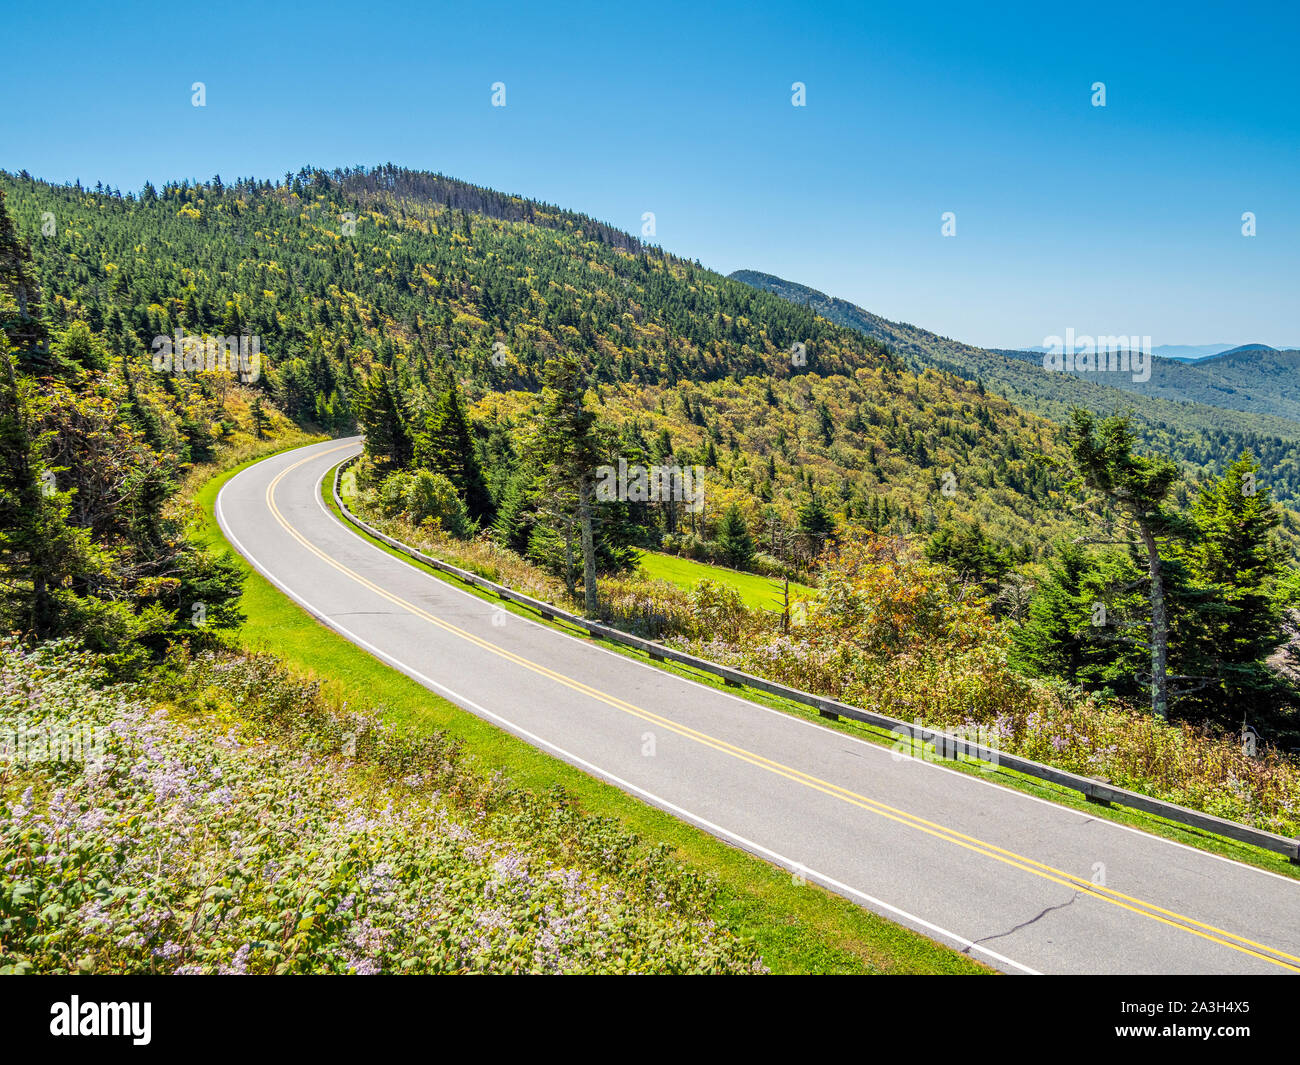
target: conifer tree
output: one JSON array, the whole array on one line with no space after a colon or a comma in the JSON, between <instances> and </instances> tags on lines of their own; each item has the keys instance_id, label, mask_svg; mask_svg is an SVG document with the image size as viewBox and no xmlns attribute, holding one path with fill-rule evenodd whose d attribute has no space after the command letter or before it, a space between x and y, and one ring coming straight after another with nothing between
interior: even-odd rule
<instances>
[{"instance_id":1,"label":"conifer tree","mask_svg":"<svg viewBox=\"0 0 1300 1065\"><path fill-rule=\"evenodd\" d=\"M0 335L0 568L6 595L4 622L41 639L61 633L68 604L63 593L72 577L92 571L86 535L68 524L72 493L58 485L59 470L48 467L44 457L45 443L37 419L35 381L19 376L7 337Z\"/></svg>"},{"instance_id":2,"label":"conifer tree","mask_svg":"<svg viewBox=\"0 0 1300 1065\"><path fill-rule=\"evenodd\" d=\"M1275 682L1263 662L1282 640L1281 607L1276 592L1284 571L1282 549L1274 534L1282 519L1253 455L1244 452L1221 476L1201 484L1190 508L1197 535L1184 550L1183 558L1193 578L1213 591L1195 622L1208 638L1203 642L1218 689L1214 701L1242 713L1268 699Z\"/></svg>"},{"instance_id":3,"label":"conifer tree","mask_svg":"<svg viewBox=\"0 0 1300 1065\"><path fill-rule=\"evenodd\" d=\"M798 512L798 531L807 543L810 553L815 556L821 552L827 541L835 535L836 525L834 516L815 492L807 503Z\"/></svg>"},{"instance_id":4,"label":"conifer tree","mask_svg":"<svg viewBox=\"0 0 1300 1065\"><path fill-rule=\"evenodd\" d=\"M446 475L464 499L471 516L478 521L491 518L492 502L475 450L475 445L469 422L465 414L458 383L449 373L441 391L437 393L422 430L414 437L414 461L418 466Z\"/></svg>"},{"instance_id":5,"label":"conifer tree","mask_svg":"<svg viewBox=\"0 0 1300 1065\"><path fill-rule=\"evenodd\" d=\"M1075 407L1068 429L1068 440L1072 456L1084 483L1096 490L1131 521L1146 556L1150 607L1150 703L1153 715L1167 719L1169 708L1168 670L1169 652L1169 617L1165 594L1164 560L1161 554L1161 540L1186 533L1183 525L1166 506L1166 500L1178 476L1178 467L1164 456L1144 456L1134 453L1135 437L1128 417L1112 415L1099 423L1091 412Z\"/></svg>"},{"instance_id":6,"label":"conifer tree","mask_svg":"<svg viewBox=\"0 0 1300 1065\"><path fill-rule=\"evenodd\" d=\"M390 469L404 469L410 466L413 456L413 446L409 430L405 408L394 386L388 369L380 364L362 390L360 420L366 440L366 452Z\"/></svg>"},{"instance_id":7,"label":"conifer tree","mask_svg":"<svg viewBox=\"0 0 1300 1065\"><path fill-rule=\"evenodd\" d=\"M728 565L740 569L745 569L752 565L755 553L755 544L741 509L733 502L724 512L719 524L716 540L719 549Z\"/></svg>"},{"instance_id":8,"label":"conifer tree","mask_svg":"<svg viewBox=\"0 0 1300 1065\"><path fill-rule=\"evenodd\" d=\"M598 601L593 506L595 472L600 459L594 413L585 406L587 380L577 359L572 354L547 362L541 412L535 446L544 471L544 480L564 528L566 551L566 582L573 588L572 529L576 523L580 540L583 565L584 607L589 617L597 615Z\"/></svg>"},{"instance_id":9,"label":"conifer tree","mask_svg":"<svg viewBox=\"0 0 1300 1065\"><path fill-rule=\"evenodd\" d=\"M10 349L18 360L19 369L36 373L49 373L53 367L40 293L33 274L29 247L19 234L7 210L4 191L0 188L0 328L7 336Z\"/></svg>"}]
</instances>

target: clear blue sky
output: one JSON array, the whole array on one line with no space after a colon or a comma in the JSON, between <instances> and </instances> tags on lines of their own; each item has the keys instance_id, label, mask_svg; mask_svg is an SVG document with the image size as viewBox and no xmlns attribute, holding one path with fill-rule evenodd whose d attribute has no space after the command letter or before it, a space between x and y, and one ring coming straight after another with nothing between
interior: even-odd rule
<instances>
[{"instance_id":1,"label":"clear blue sky","mask_svg":"<svg viewBox=\"0 0 1300 1065\"><path fill-rule=\"evenodd\" d=\"M790 2L518 5L509 3L311 4L146 5L8 5L0 83L0 168L137 190L145 180L277 175L301 166L396 162L551 201L638 232L643 211L654 211L663 246L718 270L764 269L957 339L993 346L1035 346L1052 333L1151 334L1154 344L1300 341L1300 10L1295 3L1165 4L795 4ZM207 107L190 106L192 82L206 82ZM1107 107L1090 106L1092 82L1106 82ZM940 236L942 212L956 212L957 236ZM807 84L807 107L791 106L792 82ZM1241 236L1242 212L1256 213L1258 236ZM507 107L492 108L490 86L505 82Z\"/></svg>"}]
</instances>

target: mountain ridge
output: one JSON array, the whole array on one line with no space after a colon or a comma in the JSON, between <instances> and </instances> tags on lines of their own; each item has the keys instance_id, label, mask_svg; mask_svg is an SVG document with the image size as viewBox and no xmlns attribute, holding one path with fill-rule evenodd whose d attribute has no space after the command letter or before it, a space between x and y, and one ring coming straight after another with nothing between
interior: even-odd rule
<instances>
[{"instance_id":1,"label":"mountain ridge","mask_svg":"<svg viewBox=\"0 0 1300 1065\"><path fill-rule=\"evenodd\" d=\"M1020 349L985 349L948 338L909 323L891 321L839 297L761 271L737 270L729 278L766 290L884 343L916 373L930 367L977 381L1018 406L1060 424L1065 422L1073 406L1104 413L1131 412L1141 441L1149 448L1171 454L1204 470L1215 470L1248 448L1272 471L1278 484L1292 482L1300 471L1300 371L1300 352L1263 352L1248 345L1210 360L1190 364L1153 357L1152 386L1146 389L1122 373L1049 373L1042 368L1042 353ZM1252 390L1239 377L1243 362L1269 370L1266 382ZM1294 487L1278 493L1293 505L1300 505L1300 495Z\"/></svg>"}]
</instances>

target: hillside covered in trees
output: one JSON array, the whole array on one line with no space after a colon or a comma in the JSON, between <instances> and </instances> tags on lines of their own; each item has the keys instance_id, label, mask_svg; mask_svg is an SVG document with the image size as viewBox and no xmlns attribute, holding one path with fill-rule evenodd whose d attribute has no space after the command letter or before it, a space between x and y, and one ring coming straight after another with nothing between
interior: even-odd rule
<instances>
[{"instance_id":1,"label":"hillside covered in trees","mask_svg":"<svg viewBox=\"0 0 1300 1065\"><path fill-rule=\"evenodd\" d=\"M1033 352L988 350L940 336L914 325L890 321L842 299L764 272L735 270L729 277L777 295L881 342L915 370L940 369L978 382L1022 408L1064 425L1073 407L1082 407L1104 414L1130 413L1142 445L1175 457L1195 479L1223 472L1246 449L1258 458L1278 499L1293 508L1300 504L1300 424L1295 382L1300 365L1300 353L1249 349L1190 364L1156 357L1152 360L1150 381L1134 382L1131 374L1100 372L1049 373L1043 369L1041 355Z\"/></svg>"},{"instance_id":2,"label":"hillside covered in trees","mask_svg":"<svg viewBox=\"0 0 1300 1065\"><path fill-rule=\"evenodd\" d=\"M1283 620L1296 595L1286 562L1296 518L1273 503L1293 492L1276 464L1293 442L1242 426L1198 425L1193 406L1162 423L1148 410L1102 423L1108 451L1060 428L1069 412L1037 395L1034 414L1013 404L1026 393L1012 376L981 382L962 360L921 366L914 338L865 336L859 322L831 322L820 307L722 276L579 214L434 175L387 166L146 187L137 194L6 175L6 342L13 355L9 399L12 496L40 502L13 508L7 542L12 620L38 635L80 634L91 646L131 658L194 636L184 613L201 600L216 629L238 621L236 577L186 544L168 503L190 466L275 431L365 432L367 455L359 480L384 510L464 539L484 538L555 575L591 614L601 610L597 581L635 566L636 546L811 581L849 544L881 537L927 559L926 580L953 582L952 596L980 598L1014 668L1219 729L1250 719L1272 737L1292 736L1295 700L1289 681L1263 664L1284 645ZM601 471L651 468L685 478L669 496L600 495ZM219 339L257 338L258 364L233 373L192 360ZM1121 473L1150 500L1141 513L1114 486ZM1154 441L1178 441L1172 463L1142 453Z\"/></svg>"},{"instance_id":3,"label":"hillside covered in trees","mask_svg":"<svg viewBox=\"0 0 1300 1065\"><path fill-rule=\"evenodd\" d=\"M773 505L787 524L815 497L885 530L931 529L950 516L986 522L1021 551L1043 546L1066 517L1050 499L1060 477L1040 457L1051 447L1046 425L952 374L912 375L882 345L783 300L735 282L575 214L438 177L385 167L372 171L302 171L275 184L250 180L147 188L138 196L6 177L11 212L32 243L34 268L55 334L83 322L120 372L151 381L151 339L178 334L259 337L263 360L256 392L294 421L339 431L356 425L371 372L382 367L415 420L425 417L438 381L452 374L472 405L501 393L536 394L545 360L563 351L580 358L620 413L637 452L710 467L712 481L741 486L752 507ZM510 424L478 426L478 445L492 455L510 450ZM191 418L186 443L201 458L211 445ZM502 400L498 408L507 415L518 401ZM940 495L945 472L956 486Z\"/></svg>"}]
</instances>

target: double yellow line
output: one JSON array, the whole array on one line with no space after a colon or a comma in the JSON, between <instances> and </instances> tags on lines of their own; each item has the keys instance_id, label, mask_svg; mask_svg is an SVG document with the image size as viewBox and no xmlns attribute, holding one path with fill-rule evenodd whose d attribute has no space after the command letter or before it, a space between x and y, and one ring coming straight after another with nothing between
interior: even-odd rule
<instances>
[{"instance_id":1,"label":"double yellow line","mask_svg":"<svg viewBox=\"0 0 1300 1065\"><path fill-rule=\"evenodd\" d=\"M1300 972L1300 958L1287 953L1104 886L880 802L641 708L516 654L441 619L381 587L327 555L298 532L283 516L274 500L275 489L288 474L307 463L353 445L343 445L296 462L277 475L266 488L266 504L278 523L304 548L342 574L409 613L496 656L648 723L855 807L1168 926L1295 972Z\"/></svg>"}]
</instances>

